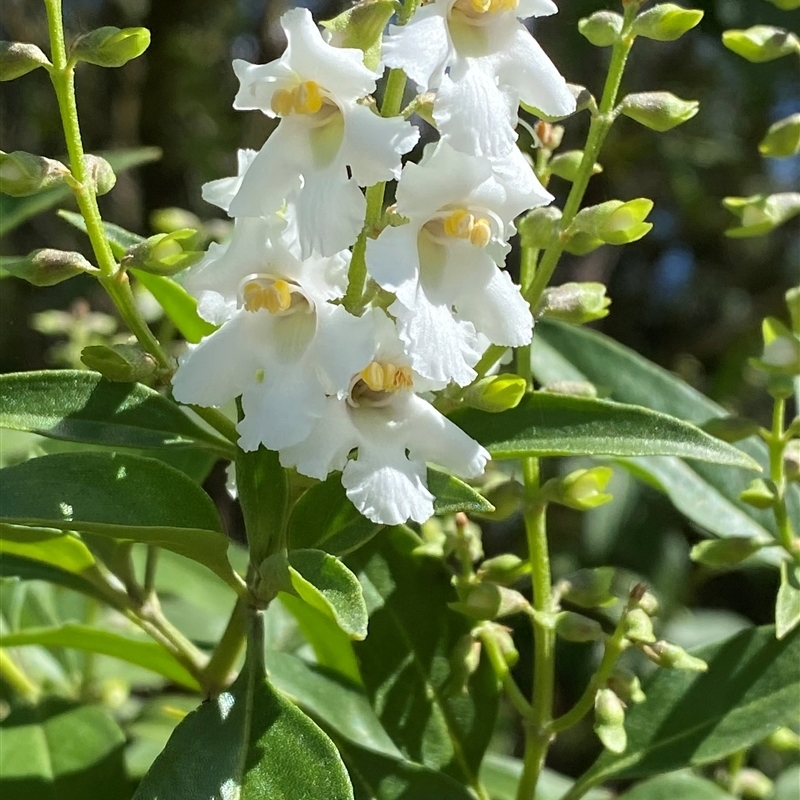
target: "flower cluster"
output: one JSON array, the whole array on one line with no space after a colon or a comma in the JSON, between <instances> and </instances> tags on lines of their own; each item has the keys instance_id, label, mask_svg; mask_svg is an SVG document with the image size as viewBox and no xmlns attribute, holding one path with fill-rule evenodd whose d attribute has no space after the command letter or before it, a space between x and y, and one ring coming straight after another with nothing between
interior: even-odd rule
<instances>
[{"instance_id":1,"label":"flower cluster","mask_svg":"<svg viewBox=\"0 0 800 800\"><path fill-rule=\"evenodd\" d=\"M306 9L296 8L281 17L288 44L282 58L265 65L233 62L240 85L233 107L258 110L280 122L259 152L240 151L238 176L206 184L204 197L234 217L233 237L224 245L213 244L202 261L184 275L184 286L197 297L199 314L219 328L183 355L174 379L174 396L181 402L217 407L241 395L240 446L247 451L263 446L279 452L281 463L318 480L339 469L348 497L367 518L386 524L426 520L433 512L433 497L427 487L427 463L436 464L463 478L480 476L490 455L433 407L425 396L452 383L464 387L476 377L474 366L490 343L516 348L531 341L533 321L528 305L503 268L517 214L551 200L514 143L519 99L552 114L568 114L575 104L565 82L518 19L556 11L550 0L435 0L421 7L405 27L391 26L382 44L383 62L375 72L365 66L362 50L335 46L323 36ZM419 130L401 116L381 117L370 100L384 66L403 69L422 92L434 92L434 116L442 138L426 146L418 164L401 161L419 140ZM360 187L397 179L395 221L366 242L365 262L380 303L372 302L358 317L344 307L353 247L364 225L366 202Z\"/></svg>"}]
</instances>

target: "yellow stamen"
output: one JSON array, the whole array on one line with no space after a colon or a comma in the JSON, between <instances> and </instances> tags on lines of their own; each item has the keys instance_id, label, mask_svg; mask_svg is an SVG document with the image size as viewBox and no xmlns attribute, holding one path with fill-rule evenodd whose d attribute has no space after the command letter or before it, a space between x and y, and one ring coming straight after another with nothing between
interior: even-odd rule
<instances>
[{"instance_id":1,"label":"yellow stamen","mask_svg":"<svg viewBox=\"0 0 800 800\"><path fill-rule=\"evenodd\" d=\"M443 225L446 235L457 238L469 238L474 222L474 216L465 209L461 208L454 211L444 219Z\"/></svg>"},{"instance_id":2,"label":"yellow stamen","mask_svg":"<svg viewBox=\"0 0 800 800\"><path fill-rule=\"evenodd\" d=\"M490 10L494 0L470 0L470 4L472 8L476 13L481 14L485 13Z\"/></svg>"},{"instance_id":3,"label":"yellow stamen","mask_svg":"<svg viewBox=\"0 0 800 800\"><path fill-rule=\"evenodd\" d=\"M249 281L242 290L243 302L245 309L252 312L262 309L266 309L273 314L284 311L290 307L292 300L291 286L285 280L277 280L266 286L257 281Z\"/></svg>"},{"instance_id":4,"label":"yellow stamen","mask_svg":"<svg viewBox=\"0 0 800 800\"><path fill-rule=\"evenodd\" d=\"M313 81L306 81L301 83L293 90L295 111L300 114L315 114L322 108L323 98L319 85Z\"/></svg>"},{"instance_id":5,"label":"yellow stamen","mask_svg":"<svg viewBox=\"0 0 800 800\"><path fill-rule=\"evenodd\" d=\"M469 238L472 245L483 248L487 246L491 240L492 236L492 232L490 222L485 218L478 218L475 222L469 234Z\"/></svg>"},{"instance_id":6,"label":"yellow stamen","mask_svg":"<svg viewBox=\"0 0 800 800\"><path fill-rule=\"evenodd\" d=\"M518 7L519 0L490 0L491 4L491 13L499 13L514 10Z\"/></svg>"},{"instance_id":7,"label":"yellow stamen","mask_svg":"<svg viewBox=\"0 0 800 800\"><path fill-rule=\"evenodd\" d=\"M374 360L364 369L360 372L359 377L370 390L377 392L391 392L411 387L413 383L410 368L406 366L398 366L389 362L382 364Z\"/></svg>"},{"instance_id":8,"label":"yellow stamen","mask_svg":"<svg viewBox=\"0 0 800 800\"><path fill-rule=\"evenodd\" d=\"M273 112L277 115L283 117L291 115L293 111L294 101L294 97L292 91L285 89L279 89L273 94L270 105Z\"/></svg>"}]
</instances>

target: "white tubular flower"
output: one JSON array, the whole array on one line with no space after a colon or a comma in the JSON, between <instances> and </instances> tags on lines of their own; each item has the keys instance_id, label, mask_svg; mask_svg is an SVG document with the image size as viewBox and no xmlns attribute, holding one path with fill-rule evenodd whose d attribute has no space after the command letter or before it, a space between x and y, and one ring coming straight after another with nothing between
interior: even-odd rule
<instances>
[{"instance_id":1,"label":"white tubular flower","mask_svg":"<svg viewBox=\"0 0 800 800\"><path fill-rule=\"evenodd\" d=\"M303 257L315 251L327 257L352 245L363 225L366 204L359 187L399 177L402 156L417 142L419 131L400 117L383 118L357 101L374 91L378 75L363 65L361 50L335 48L324 41L307 8L296 8L285 13L281 20L289 44L281 59L259 66L238 59L232 64L241 84L233 108L260 111L281 121L256 156L229 208L232 216L266 216L278 210L288 197L296 202L300 243Z\"/></svg>"},{"instance_id":2,"label":"white tubular flower","mask_svg":"<svg viewBox=\"0 0 800 800\"><path fill-rule=\"evenodd\" d=\"M517 107L520 100L552 116L566 115L575 110L575 101L560 73L519 19L554 14L558 9L551 0L434 0L420 7L406 26L391 26L383 43L382 56L387 66L403 68L421 91L437 91L433 115L443 137L455 148L469 153L494 156L507 154L514 147Z\"/></svg>"},{"instance_id":3,"label":"white tubular flower","mask_svg":"<svg viewBox=\"0 0 800 800\"><path fill-rule=\"evenodd\" d=\"M302 474L322 480L333 470L343 470L342 481L348 496L362 514L375 522L390 525L399 524L410 519L422 523L433 514L433 496L428 489L426 462L432 462L464 478L475 477L481 474L490 456L487 451L415 393L418 378L410 366L391 320L382 311L374 310L365 315L374 320L377 332L377 345L371 363L352 376L348 394L344 397L329 396L323 413L316 421L309 437L303 442L281 450L280 459L284 466L297 468ZM353 450L357 451L354 458L347 458Z\"/></svg>"},{"instance_id":4,"label":"white tubular flower","mask_svg":"<svg viewBox=\"0 0 800 800\"><path fill-rule=\"evenodd\" d=\"M205 201L222 209L227 212L231 203L239 190L245 173L249 168L257 154L256 150L246 149L239 149L237 153L237 175L209 182L202 186L202 196Z\"/></svg>"},{"instance_id":5,"label":"white tubular flower","mask_svg":"<svg viewBox=\"0 0 800 800\"><path fill-rule=\"evenodd\" d=\"M243 450L256 450L260 444L274 450L301 442L310 433L315 419L325 411L327 393L347 392L352 374L365 366L373 354L373 330L370 322L350 315L343 307L328 302L343 296L350 254L344 253L328 258L315 256L303 262L293 256L280 239L282 221L253 218L238 220L229 245L211 245L205 258L187 276L183 285L199 299L199 314L220 328L183 354L173 381L174 396L179 402L218 407L241 394L245 418L237 425Z\"/></svg>"},{"instance_id":6,"label":"white tubular flower","mask_svg":"<svg viewBox=\"0 0 800 800\"><path fill-rule=\"evenodd\" d=\"M406 225L385 228L377 239L367 241L366 262L371 275L381 287L396 294L396 300L388 310L398 319L399 331L415 370L429 380L467 385L476 377L473 368L483 349L477 335L482 334L492 343L516 348L531 342L533 321L529 306L506 272L500 270L509 249L507 241L514 231L513 219L524 210L553 200L541 185L516 147L504 160L493 160L461 153L442 142L427 147L420 165L407 163L397 190L397 211L410 220Z\"/></svg>"}]
</instances>

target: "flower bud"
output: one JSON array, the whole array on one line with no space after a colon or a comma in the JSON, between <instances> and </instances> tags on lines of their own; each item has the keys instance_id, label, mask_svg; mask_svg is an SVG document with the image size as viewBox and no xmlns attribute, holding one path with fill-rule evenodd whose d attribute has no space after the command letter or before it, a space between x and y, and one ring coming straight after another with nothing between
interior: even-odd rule
<instances>
[{"instance_id":1,"label":"flower bud","mask_svg":"<svg viewBox=\"0 0 800 800\"><path fill-rule=\"evenodd\" d=\"M551 393L579 397L598 398L598 390L593 384L587 381L555 381L544 385L541 390Z\"/></svg>"},{"instance_id":2,"label":"flower bud","mask_svg":"<svg viewBox=\"0 0 800 800\"><path fill-rule=\"evenodd\" d=\"M448 604L452 609L478 620L492 620L518 613L529 607L529 603L522 594L512 589L491 583L481 583L467 588L462 601Z\"/></svg>"},{"instance_id":3,"label":"flower bud","mask_svg":"<svg viewBox=\"0 0 800 800\"><path fill-rule=\"evenodd\" d=\"M36 286L42 287L55 285L85 272L91 273L98 271L80 253L47 248L34 251L27 256L16 259L6 259L3 263L3 270L10 275L20 278Z\"/></svg>"},{"instance_id":4,"label":"flower bud","mask_svg":"<svg viewBox=\"0 0 800 800\"><path fill-rule=\"evenodd\" d=\"M553 124L544 120L539 120L534 127L534 132L539 146L550 151L557 149L560 145L563 138L564 130L564 126Z\"/></svg>"},{"instance_id":5,"label":"flower bud","mask_svg":"<svg viewBox=\"0 0 800 800\"><path fill-rule=\"evenodd\" d=\"M764 344L764 348L760 359L749 359L750 365L762 371L774 374L790 375L791 376L800 374L800 338L779 320L773 317L767 317L762 324L762 336Z\"/></svg>"},{"instance_id":6,"label":"flower bud","mask_svg":"<svg viewBox=\"0 0 800 800\"><path fill-rule=\"evenodd\" d=\"M609 688L613 691L626 703L640 704L646 700L646 696L641 687L639 677L631 671L623 667L617 666L608 681Z\"/></svg>"},{"instance_id":7,"label":"flower bud","mask_svg":"<svg viewBox=\"0 0 800 800\"><path fill-rule=\"evenodd\" d=\"M582 324L602 318L608 315L608 307L612 301L606 295L606 286L600 283L588 282L572 282L545 289L534 316L540 318L544 317L577 324Z\"/></svg>"},{"instance_id":8,"label":"flower bud","mask_svg":"<svg viewBox=\"0 0 800 800\"><path fill-rule=\"evenodd\" d=\"M477 629L481 635L491 638L499 648L506 664L511 668L519 661L519 654L516 648L511 631L508 627L489 621L484 621Z\"/></svg>"},{"instance_id":9,"label":"flower bud","mask_svg":"<svg viewBox=\"0 0 800 800\"><path fill-rule=\"evenodd\" d=\"M197 230L201 227L202 222L196 215L189 211L178 207L168 207L154 210L149 217L150 227L158 233L172 233L184 229L192 229Z\"/></svg>"},{"instance_id":10,"label":"flower bud","mask_svg":"<svg viewBox=\"0 0 800 800\"><path fill-rule=\"evenodd\" d=\"M713 568L719 568L739 564L770 542L765 542L755 537L751 538L734 536L726 539L706 540L695 545L692 549L690 555L691 560Z\"/></svg>"},{"instance_id":11,"label":"flower bud","mask_svg":"<svg viewBox=\"0 0 800 800\"><path fill-rule=\"evenodd\" d=\"M530 563L511 553L507 553L485 560L478 571L478 576L481 581L496 583L503 586L510 586L517 582L522 576L529 574L531 570Z\"/></svg>"},{"instance_id":12,"label":"flower bud","mask_svg":"<svg viewBox=\"0 0 800 800\"><path fill-rule=\"evenodd\" d=\"M656 641L650 616L641 608L634 608L627 612L624 622L625 634L626 638L635 643L652 643Z\"/></svg>"},{"instance_id":13,"label":"flower bud","mask_svg":"<svg viewBox=\"0 0 800 800\"><path fill-rule=\"evenodd\" d=\"M116 176L113 169L108 161L101 157L89 154L84 156L84 163L88 176L92 183L98 196L102 196L110 191L116 183Z\"/></svg>"},{"instance_id":14,"label":"flower bud","mask_svg":"<svg viewBox=\"0 0 800 800\"><path fill-rule=\"evenodd\" d=\"M633 31L635 35L659 41L675 41L699 24L704 14L703 10L687 9L671 3L663 3L655 6L636 18L633 24Z\"/></svg>"},{"instance_id":15,"label":"flower bud","mask_svg":"<svg viewBox=\"0 0 800 800\"><path fill-rule=\"evenodd\" d=\"M471 634L464 634L456 643L450 658L450 676L448 680L447 688L449 696L466 693L469 680L479 665L481 650L481 643L475 640Z\"/></svg>"},{"instance_id":16,"label":"flower bud","mask_svg":"<svg viewBox=\"0 0 800 800\"><path fill-rule=\"evenodd\" d=\"M686 670L705 672L708 668L706 662L689 654L682 648L674 644L661 640L654 644L644 646L642 650L648 658L662 668Z\"/></svg>"},{"instance_id":17,"label":"flower bud","mask_svg":"<svg viewBox=\"0 0 800 800\"><path fill-rule=\"evenodd\" d=\"M752 420L740 417L720 417L709 420L702 427L707 433L726 442L733 443L749 437L758 433L759 427L758 423Z\"/></svg>"},{"instance_id":18,"label":"flower bud","mask_svg":"<svg viewBox=\"0 0 800 800\"><path fill-rule=\"evenodd\" d=\"M117 382L147 382L155 376L158 369L158 364L150 354L144 352L136 345L118 344L114 345L99 345L86 347L82 350L80 358L87 367L96 371L109 380Z\"/></svg>"},{"instance_id":19,"label":"flower bud","mask_svg":"<svg viewBox=\"0 0 800 800\"><path fill-rule=\"evenodd\" d=\"M785 298L791 321L791 327L794 334L800 337L800 286L788 289L785 295Z\"/></svg>"},{"instance_id":20,"label":"flower bud","mask_svg":"<svg viewBox=\"0 0 800 800\"><path fill-rule=\"evenodd\" d=\"M769 129L759 145L759 151L762 156L777 158L789 157L800 153L800 113L796 113L773 124Z\"/></svg>"},{"instance_id":21,"label":"flower bud","mask_svg":"<svg viewBox=\"0 0 800 800\"><path fill-rule=\"evenodd\" d=\"M725 47L742 57L753 63L763 63L779 58L794 52L800 52L800 41L796 35L783 29L764 25L757 25L745 30L727 30L722 35L722 41Z\"/></svg>"},{"instance_id":22,"label":"flower bud","mask_svg":"<svg viewBox=\"0 0 800 800\"><path fill-rule=\"evenodd\" d=\"M613 470L608 467L603 466L574 471L562 479L555 479L553 501L577 510L588 510L599 506L611 501L614 497L604 491L613 474Z\"/></svg>"},{"instance_id":23,"label":"flower bud","mask_svg":"<svg viewBox=\"0 0 800 800\"><path fill-rule=\"evenodd\" d=\"M796 753L800 752L800 735L790 728L786 727L779 728L763 742L766 746L780 753Z\"/></svg>"},{"instance_id":24,"label":"flower bud","mask_svg":"<svg viewBox=\"0 0 800 800\"><path fill-rule=\"evenodd\" d=\"M64 180L70 173L69 169L59 161L21 151L6 153L0 150L0 192L15 197L22 197L34 194L58 184Z\"/></svg>"},{"instance_id":25,"label":"flower bud","mask_svg":"<svg viewBox=\"0 0 800 800\"><path fill-rule=\"evenodd\" d=\"M573 96L576 102L576 113L583 110L588 109L596 112L597 106L596 100L589 90L585 86L574 84L567 84L567 88Z\"/></svg>"},{"instance_id":26,"label":"flower bud","mask_svg":"<svg viewBox=\"0 0 800 800\"><path fill-rule=\"evenodd\" d=\"M788 442L784 450L783 457L785 476L788 481L800 483L800 439L793 439Z\"/></svg>"},{"instance_id":27,"label":"flower bud","mask_svg":"<svg viewBox=\"0 0 800 800\"><path fill-rule=\"evenodd\" d=\"M587 233L580 231L574 233L570 233L564 244L564 249L571 254L581 256L592 252L604 244L602 240Z\"/></svg>"},{"instance_id":28,"label":"flower bud","mask_svg":"<svg viewBox=\"0 0 800 800\"><path fill-rule=\"evenodd\" d=\"M160 275L173 275L199 261L203 255L202 251L184 250L184 243L191 245L195 238L196 231L189 229L183 229L167 234L157 234L130 248L121 262L126 269L133 268Z\"/></svg>"},{"instance_id":29,"label":"flower bud","mask_svg":"<svg viewBox=\"0 0 800 800\"><path fill-rule=\"evenodd\" d=\"M793 10L800 8L800 0L769 0L773 5L782 10L788 11Z\"/></svg>"},{"instance_id":30,"label":"flower bud","mask_svg":"<svg viewBox=\"0 0 800 800\"><path fill-rule=\"evenodd\" d=\"M660 607L658 600L648 589L647 584L641 582L634 585L629 593L628 604L628 609L639 609L643 611L648 615L652 617L659 613Z\"/></svg>"},{"instance_id":31,"label":"flower bud","mask_svg":"<svg viewBox=\"0 0 800 800\"><path fill-rule=\"evenodd\" d=\"M0 41L0 81L9 81L24 75L40 67L50 65L50 61L38 46L28 43Z\"/></svg>"},{"instance_id":32,"label":"flower bud","mask_svg":"<svg viewBox=\"0 0 800 800\"><path fill-rule=\"evenodd\" d=\"M732 213L741 219L742 225L725 231L726 236L734 238L743 238L763 235L770 232L796 215L800 213L800 193L791 192L768 195L756 195L745 198L741 197L727 197L723 199L723 205Z\"/></svg>"},{"instance_id":33,"label":"flower bud","mask_svg":"<svg viewBox=\"0 0 800 800\"><path fill-rule=\"evenodd\" d=\"M619 245L639 240L652 229L652 223L643 222L653 208L653 202L646 198L639 198L625 202L614 200L583 209L577 214L569 228L569 233L579 232L585 233L600 240L605 243Z\"/></svg>"},{"instance_id":34,"label":"flower bud","mask_svg":"<svg viewBox=\"0 0 800 800\"><path fill-rule=\"evenodd\" d=\"M534 208L518 221L517 226L523 248L543 249L547 247L558 234L558 224L562 215L561 210L553 206Z\"/></svg>"},{"instance_id":35,"label":"flower bud","mask_svg":"<svg viewBox=\"0 0 800 800\"><path fill-rule=\"evenodd\" d=\"M765 480L760 478L754 480L740 493L739 498L741 501L756 508L763 509L769 509L774 506L776 498L774 490Z\"/></svg>"},{"instance_id":36,"label":"flower bud","mask_svg":"<svg viewBox=\"0 0 800 800\"><path fill-rule=\"evenodd\" d=\"M623 26L623 18L620 14L610 11L598 11L586 18L582 18L578 24L579 32L593 45L599 47L611 46L620 41L620 36Z\"/></svg>"},{"instance_id":37,"label":"flower bud","mask_svg":"<svg viewBox=\"0 0 800 800\"><path fill-rule=\"evenodd\" d=\"M382 36L387 24L397 9L393 0L372 0L368 2L360 2L332 19L321 23L324 28L331 33L330 43L336 47L361 49L364 54L364 63L370 69L376 69L380 61Z\"/></svg>"},{"instance_id":38,"label":"flower bud","mask_svg":"<svg viewBox=\"0 0 800 800\"><path fill-rule=\"evenodd\" d=\"M464 399L467 405L483 411L494 413L500 412L516 407L519 403L527 390L527 383L524 378L511 374L501 374L480 379L471 385L465 392Z\"/></svg>"},{"instance_id":39,"label":"flower bud","mask_svg":"<svg viewBox=\"0 0 800 800\"><path fill-rule=\"evenodd\" d=\"M558 614L555 626L556 634L566 641L580 643L604 640L605 635L601 625L597 621L571 611L565 611Z\"/></svg>"},{"instance_id":40,"label":"flower bud","mask_svg":"<svg viewBox=\"0 0 800 800\"><path fill-rule=\"evenodd\" d=\"M620 112L648 128L660 132L665 132L687 121L696 115L699 109L699 101L686 101L669 92L644 92L627 95L620 104Z\"/></svg>"},{"instance_id":41,"label":"flower bud","mask_svg":"<svg viewBox=\"0 0 800 800\"><path fill-rule=\"evenodd\" d=\"M745 767L738 771L732 781L731 789L737 797L741 797L747 800L763 800L773 795L774 784L764 773L756 769Z\"/></svg>"},{"instance_id":42,"label":"flower bud","mask_svg":"<svg viewBox=\"0 0 800 800\"><path fill-rule=\"evenodd\" d=\"M104 67L120 67L143 54L150 44L150 32L146 28L138 27L121 29L111 26L107 26L89 32L79 37L73 42L70 52L71 57L76 60Z\"/></svg>"},{"instance_id":43,"label":"flower bud","mask_svg":"<svg viewBox=\"0 0 800 800\"><path fill-rule=\"evenodd\" d=\"M624 725L625 717L625 708L619 697L609 688L599 689L596 695L594 708L595 712L594 731L604 746L610 751L617 754L623 753L627 745L627 737Z\"/></svg>"},{"instance_id":44,"label":"flower bud","mask_svg":"<svg viewBox=\"0 0 800 800\"><path fill-rule=\"evenodd\" d=\"M573 150L560 153L551 159L548 163L548 169L552 174L570 182L574 182L577 178L580 165L583 159L584 153L580 150ZM591 174L594 175L601 173L603 169L599 163L594 163Z\"/></svg>"},{"instance_id":45,"label":"flower bud","mask_svg":"<svg viewBox=\"0 0 800 800\"><path fill-rule=\"evenodd\" d=\"M572 604L585 608L600 608L612 605L616 599L612 593L611 588L615 573L614 569L610 567L599 567L582 569L569 575L560 582L558 588L561 597Z\"/></svg>"}]
</instances>

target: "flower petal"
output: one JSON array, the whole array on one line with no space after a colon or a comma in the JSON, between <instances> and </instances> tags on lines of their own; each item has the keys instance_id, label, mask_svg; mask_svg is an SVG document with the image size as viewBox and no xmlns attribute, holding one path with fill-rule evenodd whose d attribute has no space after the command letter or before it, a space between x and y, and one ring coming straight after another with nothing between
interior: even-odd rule
<instances>
[{"instance_id":1,"label":"flower petal","mask_svg":"<svg viewBox=\"0 0 800 800\"><path fill-rule=\"evenodd\" d=\"M515 12L515 16L521 19L532 17L549 16L557 13L558 8L552 0L520 0Z\"/></svg>"},{"instance_id":2,"label":"flower petal","mask_svg":"<svg viewBox=\"0 0 800 800\"><path fill-rule=\"evenodd\" d=\"M276 116L271 107L272 96L282 83L292 80L293 76L292 70L283 63L283 59L274 61L267 64L253 64L240 59L235 59L232 66L240 85L232 107L237 110L259 110L271 117Z\"/></svg>"},{"instance_id":3,"label":"flower petal","mask_svg":"<svg viewBox=\"0 0 800 800\"><path fill-rule=\"evenodd\" d=\"M258 152L251 149L239 149L237 155L237 175L205 183L202 187L202 196L205 201L227 211L233 198L239 190L243 176Z\"/></svg>"},{"instance_id":4,"label":"flower petal","mask_svg":"<svg viewBox=\"0 0 800 800\"><path fill-rule=\"evenodd\" d=\"M385 290L394 292L408 282L417 283L419 275L419 260L417 252L417 238L420 227L411 223L406 225L385 228L376 239L367 239L366 262L370 275Z\"/></svg>"}]
</instances>

